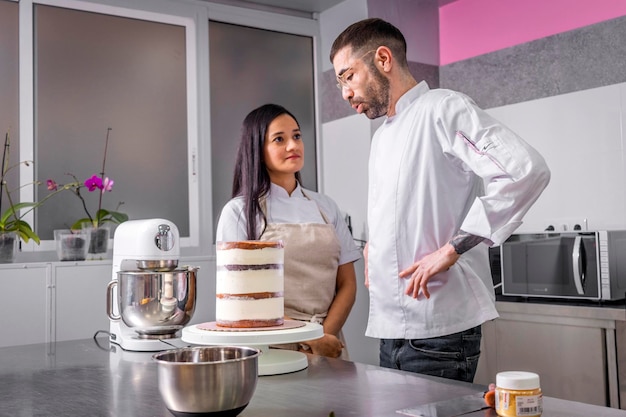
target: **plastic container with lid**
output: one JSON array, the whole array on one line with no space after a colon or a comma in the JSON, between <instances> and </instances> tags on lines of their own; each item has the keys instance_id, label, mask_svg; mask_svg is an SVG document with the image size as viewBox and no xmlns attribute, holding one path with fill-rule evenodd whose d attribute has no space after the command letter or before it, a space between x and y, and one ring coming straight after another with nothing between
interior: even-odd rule
<instances>
[{"instance_id":1,"label":"plastic container with lid","mask_svg":"<svg viewBox=\"0 0 626 417\"><path fill-rule=\"evenodd\" d=\"M504 417L536 417L541 416L543 410L542 403L542 394L539 377L537 374L531 372L517 371L499 372L496 376L495 404L497 415Z\"/></svg>"}]
</instances>

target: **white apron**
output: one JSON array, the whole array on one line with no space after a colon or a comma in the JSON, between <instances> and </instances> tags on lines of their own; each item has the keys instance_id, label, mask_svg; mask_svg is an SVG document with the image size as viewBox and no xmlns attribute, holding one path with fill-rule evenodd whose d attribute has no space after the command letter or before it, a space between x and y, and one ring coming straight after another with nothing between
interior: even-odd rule
<instances>
[{"instance_id":1,"label":"white apron","mask_svg":"<svg viewBox=\"0 0 626 417\"><path fill-rule=\"evenodd\" d=\"M328 221L322 210L319 212L326 223L268 223L265 230L259 240L268 241L282 240L284 244L284 285L285 315L296 320L315 322L322 324L327 314L335 295L337 273L341 248L333 226ZM300 344L289 344L278 347L297 350ZM345 347L340 358L347 359L347 351ZM262 210L266 213L266 205L264 199L261 203ZM346 345L341 330L337 336Z\"/></svg>"}]
</instances>

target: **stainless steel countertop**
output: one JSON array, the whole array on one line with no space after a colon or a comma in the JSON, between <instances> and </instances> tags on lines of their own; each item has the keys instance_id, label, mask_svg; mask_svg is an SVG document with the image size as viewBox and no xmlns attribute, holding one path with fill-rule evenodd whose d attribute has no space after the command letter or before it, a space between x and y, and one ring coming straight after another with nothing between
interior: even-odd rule
<instances>
[{"instance_id":1,"label":"stainless steel countertop","mask_svg":"<svg viewBox=\"0 0 626 417\"><path fill-rule=\"evenodd\" d=\"M151 360L151 353L124 352L119 347L110 345L107 338L94 339L0 348L0 417L61 416L172 417L160 398L157 386L156 364ZM358 417L399 416L395 410L462 396L482 390L483 386L424 376L386 369L375 366L308 355L308 369L289 374L260 377L254 397L240 417L327 417L332 410L336 417L354 416ZM544 417L626 416L625 411L544 397ZM464 415L470 417L496 417L494 409Z\"/></svg>"}]
</instances>

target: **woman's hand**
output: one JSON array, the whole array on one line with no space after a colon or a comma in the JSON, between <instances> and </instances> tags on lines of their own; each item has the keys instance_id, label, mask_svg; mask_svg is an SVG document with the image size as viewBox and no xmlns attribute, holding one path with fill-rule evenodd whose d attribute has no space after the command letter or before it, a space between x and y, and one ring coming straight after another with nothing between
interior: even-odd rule
<instances>
[{"instance_id":1,"label":"woman's hand","mask_svg":"<svg viewBox=\"0 0 626 417\"><path fill-rule=\"evenodd\" d=\"M341 354L344 346L342 342L334 335L325 333L322 338L314 340L307 341L302 343L310 348L310 352L314 354L335 358L339 357ZM300 348L301 351L307 352L308 350Z\"/></svg>"}]
</instances>

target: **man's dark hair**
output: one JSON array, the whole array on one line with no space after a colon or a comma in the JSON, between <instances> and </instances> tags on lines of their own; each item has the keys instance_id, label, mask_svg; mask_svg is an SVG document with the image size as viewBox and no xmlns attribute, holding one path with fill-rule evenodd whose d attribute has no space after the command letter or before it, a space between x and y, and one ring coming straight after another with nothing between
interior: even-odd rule
<instances>
[{"instance_id":1,"label":"man's dark hair","mask_svg":"<svg viewBox=\"0 0 626 417\"><path fill-rule=\"evenodd\" d=\"M379 18L369 18L355 23L346 28L334 41L330 53L330 58L331 64L338 51L346 47L351 47L353 55L364 53L369 50L374 50L380 46L385 46L390 49L394 57L402 67L407 67L406 52L406 41L400 30L393 25Z\"/></svg>"}]
</instances>

